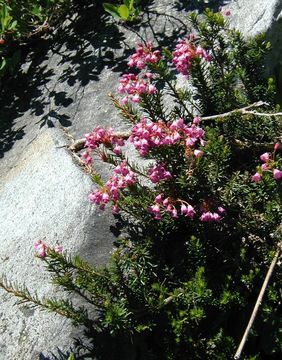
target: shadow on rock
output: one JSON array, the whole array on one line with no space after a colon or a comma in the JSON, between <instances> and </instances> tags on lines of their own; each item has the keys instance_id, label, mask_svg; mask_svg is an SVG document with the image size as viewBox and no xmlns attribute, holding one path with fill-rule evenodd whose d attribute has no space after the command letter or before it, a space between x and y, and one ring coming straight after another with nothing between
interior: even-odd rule
<instances>
[{"instance_id":1,"label":"shadow on rock","mask_svg":"<svg viewBox=\"0 0 282 360\"><path fill-rule=\"evenodd\" d=\"M74 344L70 351L63 352L57 348L56 354L52 353L49 355L40 354L39 360L68 360L72 353L75 359L76 360L141 360L155 359L147 356L149 354L146 343L140 335L140 339L135 339L133 346L132 339L128 336L120 334L118 336L114 336L109 333L103 332L89 332L87 328L84 335L88 339L80 338L74 339Z\"/></svg>"},{"instance_id":2,"label":"shadow on rock","mask_svg":"<svg viewBox=\"0 0 282 360\"><path fill-rule=\"evenodd\" d=\"M39 360L68 360L72 352L72 350L65 352L59 349L57 349L56 354L52 353L49 355L45 356L45 355L41 353L39 356Z\"/></svg>"},{"instance_id":3,"label":"shadow on rock","mask_svg":"<svg viewBox=\"0 0 282 360\"><path fill-rule=\"evenodd\" d=\"M100 16L102 9L95 5L86 3L80 8L76 16L72 15L53 35L29 45L29 47L24 49L22 57L23 63L14 76L3 83L0 102L0 157L14 145L15 141L21 139L26 133L22 130L28 125L39 124L40 127L44 126L53 127L57 123L65 127L72 126L71 116L65 110L79 102L79 90L84 87L91 81L98 81L102 70L107 66L112 68L120 59L113 62L113 49L121 49L122 35L113 24L107 24L107 16Z\"/></svg>"},{"instance_id":4,"label":"shadow on rock","mask_svg":"<svg viewBox=\"0 0 282 360\"><path fill-rule=\"evenodd\" d=\"M1 145L0 154L1 158L7 150L11 149L16 140L21 139L25 134L24 127L37 124L41 127L45 126L52 127L58 124L64 127L71 126L83 97L85 88L100 80L104 69L109 69L114 72L122 72L126 70L127 59L137 42L141 40L154 40L160 45L170 45L179 37L187 33L187 27L177 15L161 13L154 10L159 1L155 1L153 5L148 4L145 8L140 22L130 27L116 23L110 16L106 15L101 2L86 1L70 15L68 19L53 34L30 45L23 57L23 64L15 76L5 83L3 87L0 102L0 139Z\"/></svg>"},{"instance_id":5,"label":"shadow on rock","mask_svg":"<svg viewBox=\"0 0 282 360\"><path fill-rule=\"evenodd\" d=\"M0 119L0 158L2 158L3 157L5 152L11 149L14 143L18 140L22 139L25 133L24 128L26 127L24 126L17 129L12 129L9 122L7 123L4 119Z\"/></svg>"}]
</instances>

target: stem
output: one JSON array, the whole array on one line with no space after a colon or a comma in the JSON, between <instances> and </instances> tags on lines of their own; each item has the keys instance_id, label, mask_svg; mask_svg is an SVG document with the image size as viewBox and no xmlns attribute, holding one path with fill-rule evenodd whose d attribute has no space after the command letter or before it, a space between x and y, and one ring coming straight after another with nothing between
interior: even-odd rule
<instances>
[{"instance_id":1,"label":"stem","mask_svg":"<svg viewBox=\"0 0 282 360\"><path fill-rule=\"evenodd\" d=\"M175 98L176 98L180 105L184 106L183 107L186 111L189 116L193 118L194 116L189 110L183 100L180 99L176 89L175 86L173 86L169 80L165 79L165 81L173 93Z\"/></svg>"},{"instance_id":2,"label":"stem","mask_svg":"<svg viewBox=\"0 0 282 360\"><path fill-rule=\"evenodd\" d=\"M124 212L129 215L138 220L142 223L143 219L143 218L131 212L127 209L118 203L118 207Z\"/></svg>"},{"instance_id":3,"label":"stem","mask_svg":"<svg viewBox=\"0 0 282 360\"><path fill-rule=\"evenodd\" d=\"M270 266L264 281L258 297L254 308L250 319L243 336L238 348L235 354L234 359L240 359L241 357L242 351L247 340L249 333L257 315L260 305L261 305L264 294L269 282L271 276L280 254L282 243L279 243L278 246L277 250L273 259Z\"/></svg>"},{"instance_id":4,"label":"stem","mask_svg":"<svg viewBox=\"0 0 282 360\"><path fill-rule=\"evenodd\" d=\"M151 118L153 122L157 121L157 117L155 115L154 108L153 110L152 104L148 97L146 95L142 97L142 101L144 105L143 107L147 112Z\"/></svg>"},{"instance_id":5,"label":"stem","mask_svg":"<svg viewBox=\"0 0 282 360\"><path fill-rule=\"evenodd\" d=\"M77 314L73 312L61 309L52 309L48 303L43 302L34 297L33 297L28 293L24 291L18 289L14 289L13 287L6 284L1 280L0 281L0 287L6 291L6 292L15 296L22 299L21 301L22 303L26 303L26 302L34 304L34 305L45 309L50 311L51 310L61 315L66 317L71 318L75 317Z\"/></svg>"},{"instance_id":6,"label":"stem","mask_svg":"<svg viewBox=\"0 0 282 360\"><path fill-rule=\"evenodd\" d=\"M92 300L85 295L75 283L73 277L71 279L71 284L63 284L57 283L58 285L67 290L69 290L68 286L69 287L70 285L71 290L76 293L88 302L92 304L93 305L97 305L97 303ZM53 271L56 275L56 277L54 277L54 280L62 278L68 273L67 270L63 269L61 271L54 265L50 262L45 259L43 259L47 265L48 269L52 274ZM73 266L74 269L77 269L75 268L77 267ZM63 274L60 273L63 272Z\"/></svg>"},{"instance_id":7,"label":"stem","mask_svg":"<svg viewBox=\"0 0 282 360\"><path fill-rule=\"evenodd\" d=\"M245 107L236 109L225 113L209 116L202 117L202 120L206 121L218 119L216 118L225 118L230 116L230 115L238 113L238 112L242 114L253 114L259 116L270 116L268 117L275 116L282 116L282 113L260 113L253 111L251 111L247 110L255 107L268 106L270 105L266 102L260 101L257 102L252 104Z\"/></svg>"},{"instance_id":8,"label":"stem","mask_svg":"<svg viewBox=\"0 0 282 360\"><path fill-rule=\"evenodd\" d=\"M114 104L117 109L120 110L121 113L123 117L133 123L133 124L137 122L138 118L137 114L135 114L131 113L129 107L126 105L121 105L118 99L111 93L109 93L108 96L110 97Z\"/></svg>"}]
</instances>

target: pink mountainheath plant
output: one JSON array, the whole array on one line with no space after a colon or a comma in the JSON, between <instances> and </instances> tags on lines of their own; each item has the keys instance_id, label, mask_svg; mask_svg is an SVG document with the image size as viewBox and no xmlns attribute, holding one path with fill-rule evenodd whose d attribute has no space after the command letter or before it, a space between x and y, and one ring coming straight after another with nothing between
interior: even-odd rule
<instances>
[{"instance_id":1,"label":"pink mountainheath plant","mask_svg":"<svg viewBox=\"0 0 282 360\"><path fill-rule=\"evenodd\" d=\"M264 58L270 48L263 34L248 40L228 25L228 10L225 15L206 10L202 17L192 13L189 20L194 29L190 34L161 49L154 48L154 42L140 43L128 61L128 71L122 75L117 88L119 94L110 96L127 125L128 131L122 133L99 125L85 136L85 148L80 154L95 184L88 200L103 211L110 207L117 221L116 230L123 234L117 239L107 266L93 266L77 256L71 256L60 247L54 249L38 240L35 245L36 254L43 261L56 284L66 291L67 298L42 301L28 292L17 289L1 280L1 287L28 302L63 315L85 328L90 340L85 346L88 357L109 360L125 359L130 352L134 358L158 360L215 359L232 359L239 343L271 261L281 238L282 200L282 167L281 148L278 142L282 127L277 112L274 81L264 77ZM281 348L281 267L276 266L243 354L244 359L278 359ZM97 174L96 161L102 161L109 171L109 176ZM87 306L76 305L78 296Z\"/></svg>"}]
</instances>

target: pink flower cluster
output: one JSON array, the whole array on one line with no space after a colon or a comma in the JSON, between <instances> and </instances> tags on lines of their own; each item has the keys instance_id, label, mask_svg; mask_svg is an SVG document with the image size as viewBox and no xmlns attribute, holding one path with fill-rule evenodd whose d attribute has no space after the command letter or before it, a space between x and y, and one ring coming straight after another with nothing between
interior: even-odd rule
<instances>
[{"instance_id":1,"label":"pink flower cluster","mask_svg":"<svg viewBox=\"0 0 282 360\"><path fill-rule=\"evenodd\" d=\"M149 174L150 180L154 183L158 183L165 180L171 179L172 177L171 173L165 169L165 168L162 164L156 163L155 165L150 168L148 172Z\"/></svg>"},{"instance_id":2,"label":"pink flower cluster","mask_svg":"<svg viewBox=\"0 0 282 360\"><path fill-rule=\"evenodd\" d=\"M89 200L99 206L100 210L104 210L107 203L111 201L117 204L115 204L112 209L114 213L117 213L119 210L117 202L119 199L121 190L127 187L136 183L136 177L135 173L130 170L129 169L126 161L125 160L119 164L114 170L114 175L110 177L110 179L106 182L105 186L100 189L96 190L89 195Z\"/></svg>"},{"instance_id":3,"label":"pink flower cluster","mask_svg":"<svg viewBox=\"0 0 282 360\"><path fill-rule=\"evenodd\" d=\"M91 151L87 150L83 152L82 152L81 156L83 160L86 165L92 165L93 161L93 159L91 155L90 156L90 152Z\"/></svg>"},{"instance_id":4,"label":"pink flower cluster","mask_svg":"<svg viewBox=\"0 0 282 360\"><path fill-rule=\"evenodd\" d=\"M160 51L158 50L153 51L152 43L153 42L149 41L145 44L141 44L143 43L138 44L136 51L130 58L128 62L128 66L131 67L136 67L139 69L144 69L148 63L152 63L153 64L158 62L161 58L162 57Z\"/></svg>"},{"instance_id":5,"label":"pink flower cluster","mask_svg":"<svg viewBox=\"0 0 282 360\"><path fill-rule=\"evenodd\" d=\"M232 15L231 11L230 9L226 9L222 7L219 7L219 10L222 15L228 17Z\"/></svg>"},{"instance_id":6,"label":"pink flower cluster","mask_svg":"<svg viewBox=\"0 0 282 360\"><path fill-rule=\"evenodd\" d=\"M34 245L36 252L38 256L43 258L47 256L47 245L40 240L39 240L37 241L36 241Z\"/></svg>"},{"instance_id":7,"label":"pink flower cluster","mask_svg":"<svg viewBox=\"0 0 282 360\"><path fill-rule=\"evenodd\" d=\"M153 215L155 220L161 220L164 213L168 213L173 219L177 219L181 215L193 219L196 214L195 208L191 205L185 201L180 199L175 200L170 197L163 199L163 194L156 195L155 201L153 205L149 207L148 211ZM202 214L199 219L203 222L216 222L221 221L225 213L225 209L222 207L218 207L217 212L205 211Z\"/></svg>"},{"instance_id":8,"label":"pink flower cluster","mask_svg":"<svg viewBox=\"0 0 282 360\"><path fill-rule=\"evenodd\" d=\"M123 74L120 80L120 85L118 89L119 92L127 95L121 100L122 104L126 104L130 98L131 102L140 103L140 96L143 94L153 94L157 92L156 87L152 84L150 80L153 76L153 74L148 72L149 73L145 73L144 77L140 77L137 75L131 73L127 74Z\"/></svg>"},{"instance_id":9,"label":"pink flower cluster","mask_svg":"<svg viewBox=\"0 0 282 360\"><path fill-rule=\"evenodd\" d=\"M252 177L253 182L259 182L262 180L263 172L270 171L273 173L274 180L278 180L282 179L282 171L280 170L275 167L275 154L279 149L280 145L281 144L277 143L274 146L274 152L273 156L268 152L264 153L260 156L260 160L264 163L261 166L259 171L255 173Z\"/></svg>"},{"instance_id":10,"label":"pink flower cluster","mask_svg":"<svg viewBox=\"0 0 282 360\"><path fill-rule=\"evenodd\" d=\"M173 60L172 60L175 65L178 72L187 77L189 73L189 69L191 68L193 59L197 57L202 58L207 61L211 61L211 55L207 53L207 51L201 47L194 44L193 41L196 37L192 34L187 36L183 39L179 39L177 44L176 49L173 53Z\"/></svg>"},{"instance_id":11,"label":"pink flower cluster","mask_svg":"<svg viewBox=\"0 0 282 360\"><path fill-rule=\"evenodd\" d=\"M114 153L118 155L120 155L121 151L121 147L125 144L123 138L119 136L115 135L113 129L111 128L107 130L101 127L97 127L93 129L93 131L89 134L84 135L86 139L85 146L89 149L82 153L82 156L87 165L91 165L92 163L92 158L90 154L90 151L95 149L100 146L99 145L103 144L108 147L112 148Z\"/></svg>"},{"instance_id":12,"label":"pink flower cluster","mask_svg":"<svg viewBox=\"0 0 282 360\"><path fill-rule=\"evenodd\" d=\"M154 219L159 220L163 219L162 218L162 214L164 213L168 213L171 217L171 218L176 219L181 215L193 219L195 212L193 206L182 200L178 200L176 201L169 197L163 199L163 196L164 195L160 194L156 196L154 205L150 206L148 210L154 217ZM180 203L180 210L177 206L176 208L177 203Z\"/></svg>"},{"instance_id":13,"label":"pink flower cluster","mask_svg":"<svg viewBox=\"0 0 282 360\"><path fill-rule=\"evenodd\" d=\"M195 118L191 126L185 125L183 119L179 119L170 124L167 124L160 120L154 123L149 121L145 118L142 118L140 122L133 128L131 135L129 139L142 156L146 156L151 148L174 145L182 140L188 148L194 147L199 142L203 147L206 143L203 139L205 132L202 128L198 126L199 118ZM202 152L194 152L194 156L198 157L202 155Z\"/></svg>"},{"instance_id":14,"label":"pink flower cluster","mask_svg":"<svg viewBox=\"0 0 282 360\"><path fill-rule=\"evenodd\" d=\"M218 212L214 212L208 211L204 212L201 216L200 219L202 222L216 222L220 221L225 213L225 209L222 207L218 207Z\"/></svg>"},{"instance_id":15,"label":"pink flower cluster","mask_svg":"<svg viewBox=\"0 0 282 360\"><path fill-rule=\"evenodd\" d=\"M47 257L49 249L50 250L57 252L55 253L60 253L60 255L63 251L63 247L61 246L55 246L54 250L49 247L44 243L40 240L37 240L34 245L36 252L38 257L44 258Z\"/></svg>"}]
</instances>

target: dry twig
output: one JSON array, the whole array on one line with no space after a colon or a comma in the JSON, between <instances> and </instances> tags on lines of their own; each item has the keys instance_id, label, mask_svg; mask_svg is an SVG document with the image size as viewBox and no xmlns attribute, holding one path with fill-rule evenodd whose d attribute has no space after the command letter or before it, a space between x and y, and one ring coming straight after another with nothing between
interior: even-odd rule
<instances>
[{"instance_id":1,"label":"dry twig","mask_svg":"<svg viewBox=\"0 0 282 360\"><path fill-rule=\"evenodd\" d=\"M254 308L250 319L243 336L234 357L235 360L240 359L243 349L248 337L249 333L257 315L260 305L261 305L264 294L267 287L275 266L277 262L281 251L282 243L281 241L278 245L277 250L273 259L270 266L266 276L259 294Z\"/></svg>"},{"instance_id":2,"label":"dry twig","mask_svg":"<svg viewBox=\"0 0 282 360\"><path fill-rule=\"evenodd\" d=\"M249 114L255 115L258 116L266 116L270 117L275 116L282 116L282 112L274 113L260 113L256 111L251 110L249 109L265 106L269 106L269 104L265 102L261 101L257 102L245 107L236 109L225 113L210 116L202 117L201 120L205 121L218 119L219 118L223 118L221 119L228 117L233 114L240 113L244 115Z\"/></svg>"}]
</instances>

